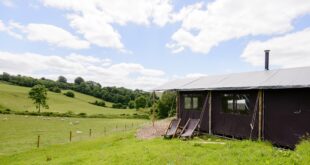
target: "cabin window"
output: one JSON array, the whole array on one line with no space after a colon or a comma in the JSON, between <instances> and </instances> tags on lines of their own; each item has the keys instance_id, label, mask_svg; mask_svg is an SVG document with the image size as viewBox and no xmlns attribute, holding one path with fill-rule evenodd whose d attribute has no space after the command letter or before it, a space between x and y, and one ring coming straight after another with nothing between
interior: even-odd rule
<instances>
[{"instance_id":1,"label":"cabin window","mask_svg":"<svg viewBox=\"0 0 310 165\"><path fill-rule=\"evenodd\" d=\"M185 108L186 109L191 109L191 97L185 96L184 102Z\"/></svg>"},{"instance_id":2,"label":"cabin window","mask_svg":"<svg viewBox=\"0 0 310 165\"><path fill-rule=\"evenodd\" d=\"M223 94L222 99L222 104L223 104L222 108L223 112L227 113L242 114L248 114L249 112L249 106L248 108L249 102L249 95L247 94Z\"/></svg>"},{"instance_id":3,"label":"cabin window","mask_svg":"<svg viewBox=\"0 0 310 165\"><path fill-rule=\"evenodd\" d=\"M184 96L184 109L189 110L201 110L203 105L202 105L203 100L201 99L203 99L202 95L196 94L188 94Z\"/></svg>"}]
</instances>

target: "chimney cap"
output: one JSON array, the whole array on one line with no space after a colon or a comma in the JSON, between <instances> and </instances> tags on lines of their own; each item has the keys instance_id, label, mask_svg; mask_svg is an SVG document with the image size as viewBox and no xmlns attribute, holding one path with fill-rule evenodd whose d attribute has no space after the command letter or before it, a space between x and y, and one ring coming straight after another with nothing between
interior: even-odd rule
<instances>
[{"instance_id":1,"label":"chimney cap","mask_svg":"<svg viewBox=\"0 0 310 165\"><path fill-rule=\"evenodd\" d=\"M264 50L265 53L269 53L271 51L269 50Z\"/></svg>"}]
</instances>

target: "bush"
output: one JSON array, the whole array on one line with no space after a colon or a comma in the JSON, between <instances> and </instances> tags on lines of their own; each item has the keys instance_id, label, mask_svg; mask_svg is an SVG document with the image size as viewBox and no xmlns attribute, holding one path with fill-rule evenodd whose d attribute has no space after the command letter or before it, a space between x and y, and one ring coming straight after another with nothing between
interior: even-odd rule
<instances>
[{"instance_id":1,"label":"bush","mask_svg":"<svg viewBox=\"0 0 310 165\"><path fill-rule=\"evenodd\" d=\"M115 103L112 105L112 109L113 108L126 109L127 107L127 106L120 103Z\"/></svg>"},{"instance_id":2,"label":"bush","mask_svg":"<svg viewBox=\"0 0 310 165\"><path fill-rule=\"evenodd\" d=\"M131 100L128 104L128 107L131 109L135 108L135 101Z\"/></svg>"},{"instance_id":3,"label":"bush","mask_svg":"<svg viewBox=\"0 0 310 165\"><path fill-rule=\"evenodd\" d=\"M145 108L147 104L146 98L143 96L139 96L135 101L135 103L136 109L143 108Z\"/></svg>"},{"instance_id":4,"label":"bush","mask_svg":"<svg viewBox=\"0 0 310 165\"><path fill-rule=\"evenodd\" d=\"M61 89L57 87L51 87L50 86L49 91L57 93L61 93Z\"/></svg>"},{"instance_id":5,"label":"bush","mask_svg":"<svg viewBox=\"0 0 310 165\"><path fill-rule=\"evenodd\" d=\"M91 104L103 107L106 107L106 105L104 101L97 101L97 100L94 102L88 102Z\"/></svg>"},{"instance_id":6,"label":"bush","mask_svg":"<svg viewBox=\"0 0 310 165\"><path fill-rule=\"evenodd\" d=\"M87 117L87 114L85 113L79 113L78 116L83 117Z\"/></svg>"},{"instance_id":7,"label":"bush","mask_svg":"<svg viewBox=\"0 0 310 165\"><path fill-rule=\"evenodd\" d=\"M73 92L69 91L68 91L65 93L63 94L69 97L74 98L75 96L75 94Z\"/></svg>"}]
</instances>

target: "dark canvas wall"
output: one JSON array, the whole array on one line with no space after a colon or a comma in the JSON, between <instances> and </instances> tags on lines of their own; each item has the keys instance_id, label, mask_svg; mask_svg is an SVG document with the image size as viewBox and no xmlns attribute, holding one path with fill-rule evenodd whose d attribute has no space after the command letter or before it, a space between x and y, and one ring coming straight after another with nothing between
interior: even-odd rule
<instances>
[{"instance_id":1,"label":"dark canvas wall","mask_svg":"<svg viewBox=\"0 0 310 165\"><path fill-rule=\"evenodd\" d=\"M180 92L180 111L181 121L180 125L183 126L184 126L189 118L195 119L199 119L202 111L202 109L198 110L189 109L185 110L184 107L184 96L190 94L197 95L201 95L202 97L201 99L203 103L207 95L207 92L205 91L201 91L197 92ZM202 119L200 127L200 130L204 132L208 132L208 119L209 117L208 106L207 106Z\"/></svg>"},{"instance_id":2,"label":"dark canvas wall","mask_svg":"<svg viewBox=\"0 0 310 165\"><path fill-rule=\"evenodd\" d=\"M310 133L310 89L289 89L285 90L266 90L264 93L265 110L264 111L264 136L265 140L271 141L273 143L282 146L293 148L295 144L299 141L300 137L306 134L307 132Z\"/></svg>"},{"instance_id":3,"label":"dark canvas wall","mask_svg":"<svg viewBox=\"0 0 310 165\"><path fill-rule=\"evenodd\" d=\"M258 90L249 90L247 91L216 91L212 92L212 127L212 133L215 134L223 135L231 137L240 138L249 138L250 136L251 129L250 124L252 120L253 113L257 97ZM248 99L249 113L247 114L241 114L227 113L223 112L223 108L222 97L223 94L234 94L232 93L239 94L245 94L249 95ZM257 134L258 122L257 118L256 118L254 127L255 126L252 134L252 138L257 138Z\"/></svg>"},{"instance_id":4,"label":"dark canvas wall","mask_svg":"<svg viewBox=\"0 0 310 165\"><path fill-rule=\"evenodd\" d=\"M277 145L292 148L299 142L300 138L306 134L310 134L310 89L305 88L303 89L280 89L264 90L264 97L263 126L262 131L263 139L267 140ZM249 138L251 130L250 126L257 98L258 90L245 90L241 91L212 91L212 133L215 134L238 138ZM249 114L237 114L224 112L222 95L229 94L248 94L248 98ZM200 118L201 110L184 110L184 96L190 94L200 94L206 97L208 92L206 91L189 91L187 92L180 92L180 108L181 126L185 125L186 121L190 118L194 118L196 119ZM209 109L207 105L201 124L201 131L208 132L209 124ZM252 138L257 138L258 134L258 109L257 112L255 126L252 134Z\"/></svg>"}]
</instances>

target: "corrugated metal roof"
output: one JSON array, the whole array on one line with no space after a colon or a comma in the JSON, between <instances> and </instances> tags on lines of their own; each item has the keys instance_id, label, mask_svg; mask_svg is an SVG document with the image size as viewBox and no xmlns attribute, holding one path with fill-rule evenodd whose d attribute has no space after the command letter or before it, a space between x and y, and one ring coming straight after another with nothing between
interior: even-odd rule
<instances>
[{"instance_id":1,"label":"corrugated metal roof","mask_svg":"<svg viewBox=\"0 0 310 165\"><path fill-rule=\"evenodd\" d=\"M264 71L251 72L230 74L214 76L208 76L197 78L185 79L175 80L162 85L153 90L227 90L250 89L268 89L291 88L306 88L310 87L310 67L303 67L301 68L295 68L283 69Z\"/></svg>"}]
</instances>

